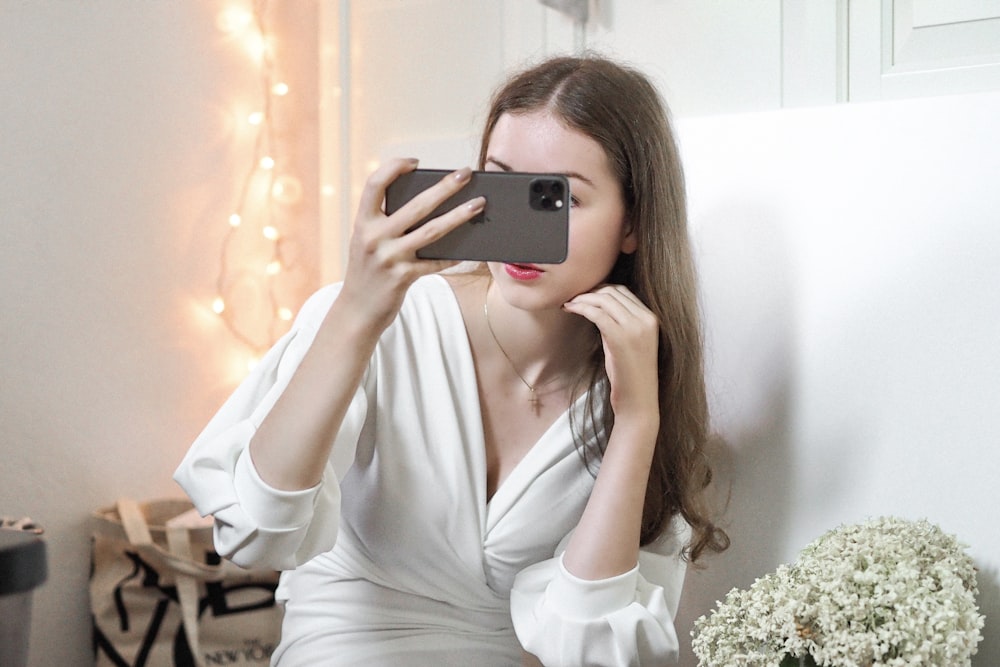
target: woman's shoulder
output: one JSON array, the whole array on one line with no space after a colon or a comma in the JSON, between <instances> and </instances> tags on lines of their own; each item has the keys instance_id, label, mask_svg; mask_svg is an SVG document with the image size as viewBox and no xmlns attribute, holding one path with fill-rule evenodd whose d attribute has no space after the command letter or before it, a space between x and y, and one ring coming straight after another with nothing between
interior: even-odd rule
<instances>
[{"instance_id":1,"label":"woman's shoulder","mask_svg":"<svg viewBox=\"0 0 1000 667\"><path fill-rule=\"evenodd\" d=\"M418 278L408 290L401 308L401 316L405 319L433 313L436 317L460 314L464 311L462 304L469 300L469 295L476 290L481 290L480 284L484 277L483 272L469 271L441 274L432 274ZM323 286L311 294L302 305L296 319L299 326L316 326L324 317L342 290L343 282L337 282Z\"/></svg>"},{"instance_id":2,"label":"woman's shoulder","mask_svg":"<svg viewBox=\"0 0 1000 667\"><path fill-rule=\"evenodd\" d=\"M482 273L457 272L433 274L419 278L410 288L404 301L404 310L408 306L423 310L428 309L438 312L453 312L454 307L458 305L459 311L464 312L466 303L470 300L470 295L477 292L481 294L483 277Z\"/></svg>"}]
</instances>

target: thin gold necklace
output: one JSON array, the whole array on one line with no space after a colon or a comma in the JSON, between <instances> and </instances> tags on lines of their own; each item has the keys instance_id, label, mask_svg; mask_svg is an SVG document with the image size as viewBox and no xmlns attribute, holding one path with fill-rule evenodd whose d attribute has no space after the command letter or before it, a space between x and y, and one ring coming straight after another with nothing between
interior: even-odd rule
<instances>
[{"instance_id":1,"label":"thin gold necklace","mask_svg":"<svg viewBox=\"0 0 1000 667\"><path fill-rule=\"evenodd\" d=\"M542 386L551 382L552 380L539 384L533 385L527 382L518 370L516 366L498 339L493 328L489 317L488 306L488 298L489 286L487 286L486 294L484 298L483 313L488 329L496 345L510 366L513 372L528 389L530 393L529 402L535 413L539 413L541 403L538 395L536 392L536 386Z\"/></svg>"}]
</instances>

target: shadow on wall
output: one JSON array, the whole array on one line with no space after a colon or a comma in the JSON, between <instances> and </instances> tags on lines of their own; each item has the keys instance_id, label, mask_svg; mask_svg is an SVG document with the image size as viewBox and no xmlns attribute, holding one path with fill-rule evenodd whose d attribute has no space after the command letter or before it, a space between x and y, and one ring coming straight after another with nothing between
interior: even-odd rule
<instances>
[{"instance_id":1,"label":"shadow on wall","mask_svg":"<svg viewBox=\"0 0 1000 667\"><path fill-rule=\"evenodd\" d=\"M705 555L702 567L690 567L677 620L677 629L682 646L681 665L697 664L689 649L693 620L710 612L732 587L746 587L780 562L788 533L794 460L791 427L791 402L795 360L794 329L794 301L791 260L775 211L754 202L733 202L702 214L692 213L692 233L701 284L706 335L706 370L715 437L708 448L714 472L714 497L726 509L721 523L731 538L731 548L720 556Z\"/></svg>"}]
</instances>

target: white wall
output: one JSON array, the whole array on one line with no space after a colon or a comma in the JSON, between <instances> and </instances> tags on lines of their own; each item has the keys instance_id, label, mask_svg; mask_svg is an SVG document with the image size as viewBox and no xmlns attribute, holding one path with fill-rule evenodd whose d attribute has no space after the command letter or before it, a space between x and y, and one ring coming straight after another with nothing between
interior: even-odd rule
<instances>
[{"instance_id":1,"label":"white wall","mask_svg":"<svg viewBox=\"0 0 1000 667\"><path fill-rule=\"evenodd\" d=\"M234 96L258 93L258 83L241 52L223 38L215 23L223 2L34 1L0 3L0 153L3 157L0 207L0 514L32 517L45 527L51 577L35 594L31 663L40 667L91 665L87 594L89 513L125 494L142 498L179 493L169 477L187 446L232 387L231 361L243 351L205 310L212 299L222 236L233 201L235 176L245 170L247 155L236 149L228 114ZM274 20L297 32L293 81L306 83L305 116L294 119L309 139L292 151L306 174L315 173L315 2L293 2ZM302 229L306 249L315 245L315 225ZM315 264L315 255L302 257L304 265ZM304 275L315 283L315 266Z\"/></svg>"},{"instance_id":2,"label":"white wall","mask_svg":"<svg viewBox=\"0 0 1000 667\"><path fill-rule=\"evenodd\" d=\"M713 413L720 436L715 453L721 486L732 490L728 519L733 548L688 578L679 624L686 628L734 586L745 587L832 527L884 514L931 520L966 543L979 569L980 605L988 621L975 665L1000 665L1000 531L996 516L1000 470L1000 349L1000 190L1000 93L983 94L681 120L678 127L689 185L692 225L704 290Z\"/></svg>"},{"instance_id":3,"label":"white wall","mask_svg":"<svg viewBox=\"0 0 1000 667\"><path fill-rule=\"evenodd\" d=\"M351 222L365 179L384 158L400 156L418 156L423 167L449 167L473 164L478 152L473 136L485 115L489 94L505 72L527 60L572 47L578 32L564 17L532 0L471 0L460 3L447 0L401 3L394 0L321 0L321 51L323 55L321 125L325 279L332 280L342 278Z\"/></svg>"}]
</instances>

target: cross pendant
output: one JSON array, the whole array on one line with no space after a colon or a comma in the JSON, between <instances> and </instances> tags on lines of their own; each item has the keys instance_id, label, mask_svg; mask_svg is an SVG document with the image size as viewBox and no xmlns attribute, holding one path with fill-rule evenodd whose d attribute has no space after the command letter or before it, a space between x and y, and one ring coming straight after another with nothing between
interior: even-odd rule
<instances>
[{"instance_id":1,"label":"cross pendant","mask_svg":"<svg viewBox=\"0 0 1000 667\"><path fill-rule=\"evenodd\" d=\"M540 400L532 388L529 400L530 405L537 416L540 410Z\"/></svg>"}]
</instances>

